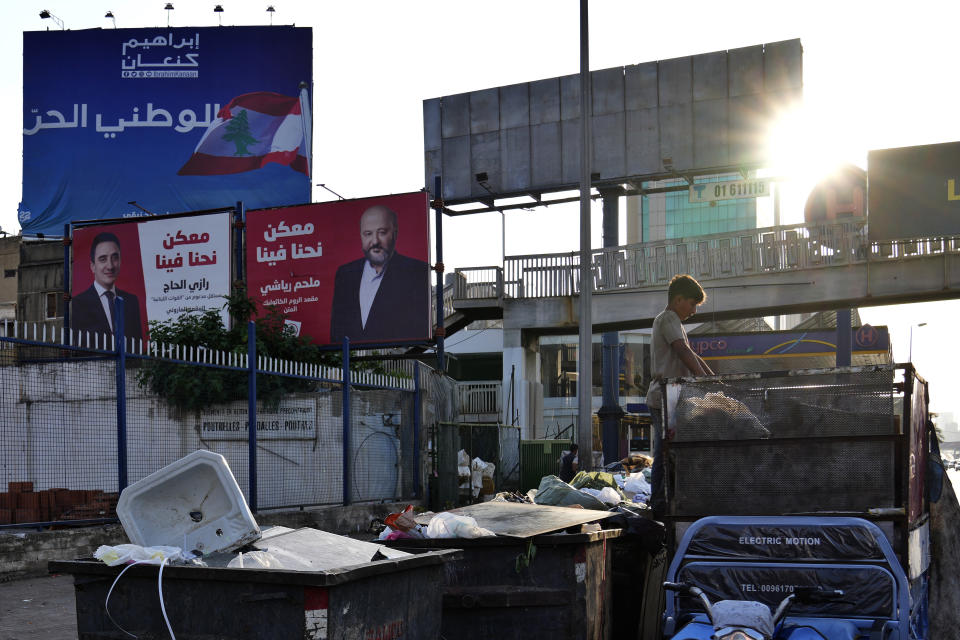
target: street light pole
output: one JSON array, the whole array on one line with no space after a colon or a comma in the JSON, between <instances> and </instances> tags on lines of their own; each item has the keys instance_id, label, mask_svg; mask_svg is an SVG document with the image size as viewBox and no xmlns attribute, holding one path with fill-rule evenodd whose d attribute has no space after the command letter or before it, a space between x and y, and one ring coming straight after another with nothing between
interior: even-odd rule
<instances>
[{"instance_id":1,"label":"street light pole","mask_svg":"<svg viewBox=\"0 0 960 640\"><path fill-rule=\"evenodd\" d=\"M911 325L910 330L909 349L908 362L912 363L912 347L913 331L914 327L921 327L926 326L927 322L922 322L924 323L920 323L913 325Z\"/></svg>"},{"instance_id":2,"label":"street light pole","mask_svg":"<svg viewBox=\"0 0 960 640\"><path fill-rule=\"evenodd\" d=\"M578 406L578 423L575 441L579 446L580 470L593 470L592 385L592 346L591 277L590 265L591 247L591 144L589 47L588 0L580 0L580 117L581 121L580 176L580 261L578 367L577 396Z\"/></svg>"}]
</instances>

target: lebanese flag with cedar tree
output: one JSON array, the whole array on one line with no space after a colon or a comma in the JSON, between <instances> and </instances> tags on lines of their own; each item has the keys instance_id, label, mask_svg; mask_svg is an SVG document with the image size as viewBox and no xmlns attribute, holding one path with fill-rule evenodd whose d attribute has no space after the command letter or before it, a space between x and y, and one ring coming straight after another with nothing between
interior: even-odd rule
<instances>
[{"instance_id":1,"label":"lebanese flag with cedar tree","mask_svg":"<svg viewBox=\"0 0 960 640\"><path fill-rule=\"evenodd\" d=\"M271 92L255 92L237 96L219 111L216 118L207 129L189 160L179 171L177 175L218 175L239 173L258 169L271 162L287 165L298 172L310 175L306 153L300 99Z\"/></svg>"}]
</instances>

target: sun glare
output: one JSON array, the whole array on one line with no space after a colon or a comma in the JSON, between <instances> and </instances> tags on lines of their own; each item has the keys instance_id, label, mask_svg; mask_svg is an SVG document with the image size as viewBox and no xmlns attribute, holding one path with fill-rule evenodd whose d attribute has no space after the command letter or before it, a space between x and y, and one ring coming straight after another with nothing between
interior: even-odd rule
<instances>
[{"instance_id":1,"label":"sun glare","mask_svg":"<svg viewBox=\"0 0 960 640\"><path fill-rule=\"evenodd\" d=\"M783 110L770 126L767 136L767 156L769 160L769 175L780 179L779 186L781 193L781 224L790 224L802 221L804 205L807 197L818 182L829 176L845 163L863 164L859 156L865 156L865 149L856 148L840 124L827 113L817 113L802 103L796 107Z\"/></svg>"}]
</instances>

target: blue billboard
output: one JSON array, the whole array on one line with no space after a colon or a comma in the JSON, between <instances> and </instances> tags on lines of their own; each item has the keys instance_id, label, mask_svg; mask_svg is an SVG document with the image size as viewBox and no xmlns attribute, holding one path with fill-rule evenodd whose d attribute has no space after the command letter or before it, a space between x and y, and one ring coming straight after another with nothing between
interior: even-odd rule
<instances>
[{"instance_id":1,"label":"blue billboard","mask_svg":"<svg viewBox=\"0 0 960 640\"><path fill-rule=\"evenodd\" d=\"M268 27L162 28L24 32L23 192L18 217L24 234L62 235L65 223L76 220L115 218L228 207L241 200L250 209L310 202L310 91L312 87L312 29L274 26Z\"/></svg>"}]
</instances>

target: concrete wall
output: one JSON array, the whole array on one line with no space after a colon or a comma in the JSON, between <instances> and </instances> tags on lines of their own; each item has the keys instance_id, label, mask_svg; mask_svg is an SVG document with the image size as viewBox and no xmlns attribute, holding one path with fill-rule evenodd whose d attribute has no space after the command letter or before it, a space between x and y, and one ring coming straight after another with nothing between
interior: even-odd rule
<instances>
[{"instance_id":1,"label":"concrete wall","mask_svg":"<svg viewBox=\"0 0 960 640\"><path fill-rule=\"evenodd\" d=\"M38 241L20 242L19 247L19 280L16 297L17 303L17 320L21 322L39 322L58 328L62 327L64 306L63 294L63 245L61 241ZM47 299L49 294L55 294L57 301L56 318L47 318Z\"/></svg>"},{"instance_id":2,"label":"concrete wall","mask_svg":"<svg viewBox=\"0 0 960 640\"><path fill-rule=\"evenodd\" d=\"M115 492L118 488L115 371L113 360L25 364L0 368L0 489L9 482L32 481L36 491L57 487ZM316 426L307 437L258 437L258 506L265 509L291 505L340 503L343 498L343 447L342 396L338 389L288 395L281 403L309 404ZM351 476L352 500L390 500L399 495L409 495L413 486L413 404L410 392L352 391ZM238 433L235 439L215 439L202 434L204 415L178 410L137 384L135 369L129 369L126 381L128 483L132 483L201 447L225 456L241 488L249 501L249 452L245 433ZM427 442L430 419L452 420L451 410L435 406L430 394L442 390L435 384L424 386L421 443ZM237 419L246 424L246 400L228 406L242 408ZM421 450L420 461L424 465L429 457Z\"/></svg>"},{"instance_id":3,"label":"concrete wall","mask_svg":"<svg viewBox=\"0 0 960 640\"><path fill-rule=\"evenodd\" d=\"M0 320L14 320L17 306L18 280L18 272L20 260L19 236L0 237Z\"/></svg>"}]
</instances>

